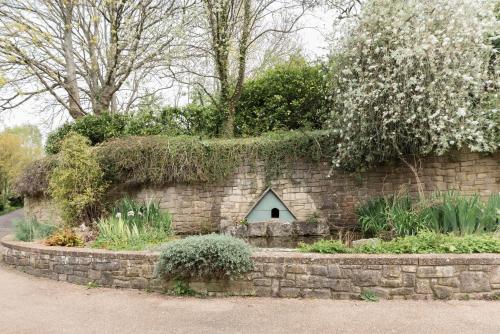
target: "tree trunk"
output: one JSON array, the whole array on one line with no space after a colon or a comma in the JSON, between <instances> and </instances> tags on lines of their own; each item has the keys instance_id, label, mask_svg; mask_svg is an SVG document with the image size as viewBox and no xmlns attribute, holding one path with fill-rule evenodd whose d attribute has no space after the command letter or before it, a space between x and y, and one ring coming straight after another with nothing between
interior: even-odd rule
<instances>
[{"instance_id":1,"label":"tree trunk","mask_svg":"<svg viewBox=\"0 0 500 334\"><path fill-rule=\"evenodd\" d=\"M84 116L85 114L80 105L80 98L77 79L76 68L74 57L74 51L72 35L73 23L73 4L70 0L62 9L64 20L64 53L66 73L65 84L65 89L68 94L68 110L71 116L75 119Z\"/></svg>"}]
</instances>

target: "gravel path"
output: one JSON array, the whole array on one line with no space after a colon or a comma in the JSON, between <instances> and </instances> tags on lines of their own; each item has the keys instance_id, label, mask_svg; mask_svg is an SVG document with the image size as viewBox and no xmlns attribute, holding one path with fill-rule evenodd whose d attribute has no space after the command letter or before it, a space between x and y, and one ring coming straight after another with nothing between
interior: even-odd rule
<instances>
[{"instance_id":1,"label":"gravel path","mask_svg":"<svg viewBox=\"0 0 500 334\"><path fill-rule=\"evenodd\" d=\"M132 290L122 290L98 288L90 289L80 286L38 278L17 272L0 265L0 334L35 333L39 334L50 333L215 333L288 333L292 334L321 333L429 333L465 333L500 334L500 302L474 301L431 302L403 301L383 301L376 303L350 301L249 298L204 299L171 297ZM18 217L23 213L17 212L0 218L0 234L8 232L11 218Z\"/></svg>"}]
</instances>

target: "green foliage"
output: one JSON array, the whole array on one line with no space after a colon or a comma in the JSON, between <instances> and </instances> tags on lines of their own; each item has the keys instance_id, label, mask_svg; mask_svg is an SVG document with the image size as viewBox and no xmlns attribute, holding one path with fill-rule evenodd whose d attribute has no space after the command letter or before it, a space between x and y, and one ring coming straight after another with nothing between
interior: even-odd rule
<instances>
[{"instance_id":1,"label":"green foliage","mask_svg":"<svg viewBox=\"0 0 500 334\"><path fill-rule=\"evenodd\" d=\"M13 221L14 227L14 231L16 240L24 241L29 242L34 240L43 239L49 236L55 232L56 226L48 224L40 223L34 218L30 218L26 219L22 219Z\"/></svg>"},{"instance_id":2,"label":"green foliage","mask_svg":"<svg viewBox=\"0 0 500 334\"><path fill-rule=\"evenodd\" d=\"M175 280L174 282L174 286L170 293L176 296L194 296L198 293L195 290L191 289L187 283L182 280Z\"/></svg>"},{"instance_id":3,"label":"green foliage","mask_svg":"<svg viewBox=\"0 0 500 334\"><path fill-rule=\"evenodd\" d=\"M60 151L62 142L67 135L71 133L77 133L89 139L92 146L96 145L110 139L119 137L130 136L169 135L198 135L211 136L217 134L217 125L214 116L213 108L199 105L189 105L182 107L168 107L156 110L151 110L145 109L135 114L113 114L105 113L98 116L94 115L88 115L80 118L71 123L67 123L49 135L45 148L46 152L50 154L55 154Z\"/></svg>"},{"instance_id":4,"label":"green foliage","mask_svg":"<svg viewBox=\"0 0 500 334\"><path fill-rule=\"evenodd\" d=\"M88 139L91 145L95 145L109 139L123 134L128 116L121 114L111 114L105 113L99 116L89 115L79 118L73 123L67 123L49 135L46 142L45 151L50 154L54 154L60 151L63 140L71 133L76 133Z\"/></svg>"},{"instance_id":5,"label":"green foliage","mask_svg":"<svg viewBox=\"0 0 500 334\"><path fill-rule=\"evenodd\" d=\"M352 251L348 247L343 244L340 240L320 240L312 244L300 243L299 242L298 249L304 252L327 253L349 253Z\"/></svg>"},{"instance_id":6,"label":"green foliage","mask_svg":"<svg viewBox=\"0 0 500 334\"><path fill-rule=\"evenodd\" d=\"M453 233L459 235L488 232L493 232L499 227L500 194L494 194L483 204L478 195L464 196L454 192L435 193L428 199L412 200L410 196L406 194L375 198L357 207L356 212L363 234L368 237L387 237L413 235L423 230L429 230L441 233Z\"/></svg>"},{"instance_id":7,"label":"green foliage","mask_svg":"<svg viewBox=\"0 0 500 334\"><path fill-rule=\"evenodd\" d=\"M57 164L50 177L49 185L50 189L50 193L52 197L61 210L61 215L65 223L70 224L74 224L83 221L88 221L97 215L94 213L99 210L100 201L106 188L103 178L103 173L99 164L95 157L94 152L90 149L88 139L78 134L70 134L63 141L61 151L57 158Z\"/></svg>"},{"instance_id":8,"label":"green foliage","mask_svg":"<svg viewBox=\"0 0 500 334\"><path fill-rule=\"evenodd\" d=\"M55 246L76 247L80 247L84 245L83 240L77 235L73 229L66 227L57 230L46 239L45 240L45 244L49 246Z\"/></svg>"},{"instance_id":9,"label":"green foliage","mask_svg":"<svg viewBox=\"0 0 500 334\"><path fill-rule=\"evenodd\" d=\"M286 166L291 166L299 160L310 161L328 160L331 155L332 142L334 138L329 131L315 131L313 132L286 132L274 133L259 137L239 139L202 139L184 136L171 138L164 136L132 137L111 140L93 148L96 157L105 174L105 180L113 184L140 186L163 186L174 183L217 182L228 178L244 160L251 165L257 161L262 161L267 178L271 179L281 175ZM19 180L16 187L21 194L34 196L46 193L48 180L58 159L51 156L31 165Z\"/></svg>"},{"instance_id":10,"label":"green foliage","mask_svg":"<svg viewBox=\"0 0 500 334\"><path fill-rule=\"evenodd\" d=\"M317 224L319 223L319 219L320 217L318 213L316 212L315 212L306 219L306 223L309 224Z\"/></svg>"},{"instance_id":11,"label":"green foliage","mask_svg":"<svg viewBox=\"0 0 500 334\"><path fill-rule=\"evenodd\" d=\"M325 69L320 65L310 65L302 58L292 58L289 62L279 65L260 74L256 78L246 81L243 88L241 98L236 110L236 133L241 135L252 136L275 130L316 129L322 129L330 113L327 95L327 77Z\"/></svg>"},{"instance_id":12,"label":"green foliage","mask_svg":"<svg viewBox=\"0 0 500 334\"><path fill-rule=\"evenodd\" d=\"M128 199L123 199L116 204L110 217L100 219L97 225L99 232L98 236L92 246L95 248L103 248L115 250L141 250L153 245L168 241L171 237L171 215L167 212L161 212L158 203L151 201L141 203Z\"/></svg>"},{"instance_id":13,"label":"green foliage","mask_svg":"<svg viewBox=\"0 0 500 334\"><path fill-rule=\"evenodd\" d=\"M236 277L252 269L251 253L248 245L242 240L227 236L211 234L202 236L193 236L171 242L165 245L162 249L158 266L158 273L167 277L182 278L200 277L209 278L219 278Z\"/></svg>"},{"instance_id":14,"label":"green foliage","mask_svg":"<svg viewBox=\"0 0 500 334\"><path fill-rule=\"evenodd\" d=\"M379 300L378 296L371 290L363 290L360 295L360 297L363 301L372 302L378 302Z\"/></svg>"},{"instance_id":15,"label":"green foliage","mask_svg":"<svg viewBox=\"0 0 500 334\"><path fill-rule=\"evenodd\" d=\"M356 212L361 229L364 235L368 237L384 237L412 235L423 229L427 229L427 220L426 215L422 213L414 207L411 197L406 194L397 194L392 196L380 197L374 198L361 205L356 208Z\"/></svg>"},{"instance_id":16,"label":"green foliage","mask_svg":"<svg viewBox=\"0 0 500 334\"><path fill-rule=\"evenodd\" d=\"M14 195L15 189L11 186L15 180L31 162L40 157L41 151L41 135L39 129L33 126L26 125L12 128L8 128L0 132L0 205L10 211L10 205L7 201ZM0 208L0 212L4 210Z\"/></svg>"},{"instance_id":17,"label":"green foliage","mask_svg":"<svg viewBox=\"0 0 500 334\"><path fill-rule=\"evenodd\" d=\"M443 234L432 232L421 232L417 235L401 237L390 241L383 241L377 244L368 244L357 247L351 248L344 246L336 240L322 240L310 245L300 244L299 250L305 252L332 253L354 253L377 254L417 254L440 253L455 253L459 254L466 253L500 253L500 238L492 234L471 235L459 236L451 234Z\"/></svg>"},{"instance_id":18,"label":"green foliage","mask_svg":"<svg viewBox=\"0 0 500 334\"><path fill-rule=\"evenodd\" d=\"M499 226L500 194L493 194L486 203L482 202L478 195L466 196L461 196L453 191L446 193L438 193L432 196L422 211L429 220L429 228L434 231L444 233L452 232L461 235L476 233L491 232L495 231Z\"/></svg>"}]
</instances>

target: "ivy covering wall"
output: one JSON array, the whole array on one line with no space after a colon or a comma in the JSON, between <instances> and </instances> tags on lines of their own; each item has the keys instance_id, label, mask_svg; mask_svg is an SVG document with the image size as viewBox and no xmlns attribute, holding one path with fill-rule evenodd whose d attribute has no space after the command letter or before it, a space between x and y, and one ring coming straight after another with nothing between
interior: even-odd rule
<instances>
[{"instance_id":1,"label":"ivy covering wall","mask_svg":"<svg viewBox=\"0 0 500 334\"><path fill-rule=\"evenodd\" d=\"M94 147L97 159L104 172L104 179L112 185L139 186L162 186L170 184L206 182L210 183L222 181L232 174L242 161L264 164L267 178L277 177L285 167L299 160L314 161L330 161L335 139L330 131L296 132L280 132L258 137L239 139L209 139L205 140L188 136L172 137L162 136L130 137L113 139ZM34 162L17 181L16 190L23 195L32 196L39 196L47 193L49 177L57 164L57 154Z\"/></svg>"}]
</instances>

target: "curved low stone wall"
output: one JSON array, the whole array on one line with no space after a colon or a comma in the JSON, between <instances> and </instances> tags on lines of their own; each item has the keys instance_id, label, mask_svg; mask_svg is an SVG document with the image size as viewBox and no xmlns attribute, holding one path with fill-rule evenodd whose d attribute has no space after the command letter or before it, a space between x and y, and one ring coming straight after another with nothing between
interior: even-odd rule
<instances>
[{"instance_id":1,"label":"curved low stone wall","mask_svg":"<svg viewBox=\"0 0 500 334\"><path fill-rule=\"evenodd\" d=\"M254 270L238 280L222 281L189 282L189 286L196 291L212 295L247 295L281 297L329 298L340 299L358 299L363 290L371 290L382 298L393 299L500 299L500 254L434 255L350 255L344 254L330 255L283 252L260 251L253 254ZM17 242L6 236L1 242L3 262L12 267L29 274L79 284L94 283L104 287L134 288L162 292L172 288L174 283L155 276L155 268L159 254L154 252L122 252L77 248L49 247L35 243Z\"/></svg>"}]
</instances>

